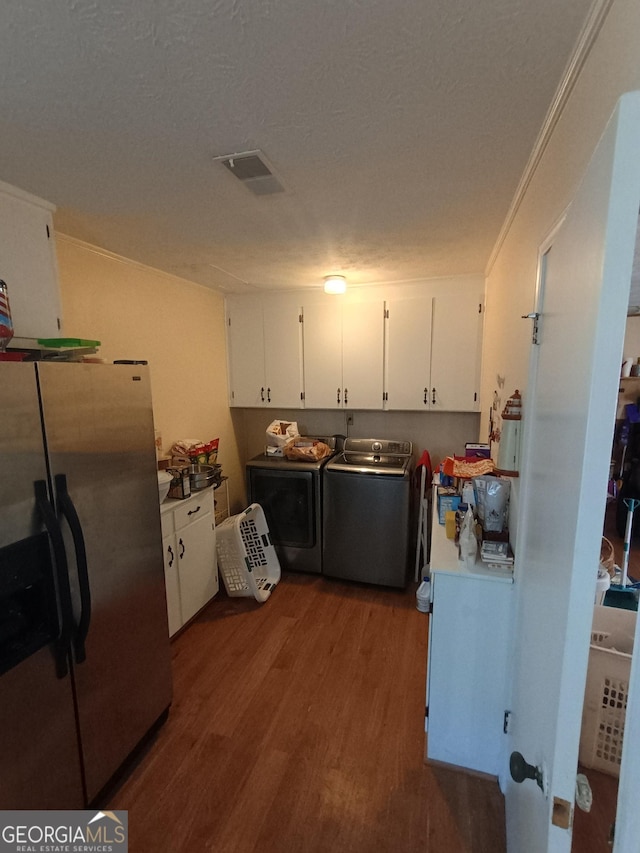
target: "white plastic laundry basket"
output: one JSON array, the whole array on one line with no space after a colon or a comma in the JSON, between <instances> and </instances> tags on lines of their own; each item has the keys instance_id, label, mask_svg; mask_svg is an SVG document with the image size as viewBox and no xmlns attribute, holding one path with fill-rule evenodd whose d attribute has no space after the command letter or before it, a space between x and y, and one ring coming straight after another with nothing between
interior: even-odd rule
<instances>
[{"instance_id":1,"label":"white plastic laundry basket","mask_svg":"<svg viewBox=\"0 0 640 853\"><path fill-rule=\"evenodd\" d=\"M586 767L619 777L622 752L631 660L635 634L636 612L612 607L596 606L594 610L586 689L583 710L579 757L580 763Z\"/></svg>"},{"instance_id":2,"label":"white plastic laundry basket","mask_svg":"<svg viewBox=\"0 0 640 853\"><path fill-rule=\"evenodd\" d=\"M216 529L216 535L218 566L228 595L232 597L253 596L259 602L265 602L281 578L280 564L270 537L268 526L262 508L259 504L253 503L241 513L226 519Z\"/></svg>"}]
</instances>

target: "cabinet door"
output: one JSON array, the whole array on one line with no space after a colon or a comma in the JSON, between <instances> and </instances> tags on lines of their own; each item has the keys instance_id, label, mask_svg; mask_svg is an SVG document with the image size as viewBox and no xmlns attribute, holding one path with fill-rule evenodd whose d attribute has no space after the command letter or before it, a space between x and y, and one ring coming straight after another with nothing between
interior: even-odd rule
<instances>
[{"instance_id":1,"label":"cabinet door","mask_svg":"<svg viewBox=\"0 0 640 853\"><path fill-rule=\"evenodd\" d=\"M482 318L482 295L466 294L462 295L454 291L450 294L434 298L431 361L431 409L445 411L478 411L480 406L479 397L480 342Z\"/></svg>"},{"instance_id":2,"label":"cabinet door","mask_svg":"<svg viewBox=\"0 0 640 853\"><path fill-rule=\"evenodd\" d=\"M343 404L346 409L382 409L383 405L384 319L384 304L382 300L368 303L345 303L343 307L342 324L342 344Z\"/></svg>"},{"instance_id":3,"label":"cabinet door","mask_svg":"<svg viewBox=\"0 0 640 853\"><path fill-rule=\"evenodd\" d=\"M14 327L15 338L28 338L59 337L61 333L61 309L51 210L48 206L29 202L27 194L5 192L0 184L0 278L7 283Z\"/></svg>"},{"instance_id":4,"label":"cabinet door","mask_svg":"<svg viewBox=\"0 0 640 853\"><path fill-rule=\"evenodd\" d=\"M200 610L217 592L217 568L214 525L211 512L175 533L178 556L178 567L182 624L186 622Z\"/></svg>"},{"instance_id":5,"label":"cabinet door","mask_svg":"<svg viewBox=\"0 0 640 853\"><path fill-rule=\"evenodd\" d=\"M166 593L169 636L173 636L182 625L178 571L178 553L176 543L176 538L173 534L163 539L165 585Z\"/></svg>"},{"instance_id":6,"label":"cabinet door","mask_svg":"<svg viewBox=\"0 0 640 853\"><path fill-rule=\"evenodd\" d=\"M401 410L424 411L429 410L431 397L430 390L431 386L430 377L432 318L432 296L398 300L387 301L388 317L386 321L386 361L385 408L389 410Z\"/></svg>"},{"instance_id":7,"label":"cabinet door","mask_svg":"<svg viewBox=\"0 0 640 853\"><path fill-rule=\"evenodd\" d=\"M514 586L501 582L446 574L432 570L433 606L431 617L428 669L428 731L427 754L430 760L456 765L497 776L502 770L503 730L507 688L507 657L510 641L510 612Z\"/></svg>"},{"instance_id":8,"label":"cabinet door","mask_svg":"<svg viewBox=\"0 0 640 853\"><path fill-rule=\"evenodd\" d=\"M283 408L302 408L302 367L300 307L297 303L289 301L271 301L266 299L263 308L264 334L264 353L266 392L266 404Z\"/></svg>"},{"instance_id":9,"label":"cabinet door","mask_svg":"<svg viewBox=\"0 0 640 853\"><path fill-rule=\"evenodd\" d=\"M342 386L342 308L340 297L329 296L326 302L312 303L304 307L303 336L305 409L331 409L342 408L343 401Z\"/></svg>"},{"instance_id":10,"label":"cabinet door","mask_svg":"<svg viewBox=\"0 0 640 853\"><path fill-rule=\"evenodd\" d=\"M260 299L228 299L227 304L227 338L229 365L229 396L230 406L241 407L253 407L266 405L266 391L262 304Z\"/></svg>"}]
</instances>

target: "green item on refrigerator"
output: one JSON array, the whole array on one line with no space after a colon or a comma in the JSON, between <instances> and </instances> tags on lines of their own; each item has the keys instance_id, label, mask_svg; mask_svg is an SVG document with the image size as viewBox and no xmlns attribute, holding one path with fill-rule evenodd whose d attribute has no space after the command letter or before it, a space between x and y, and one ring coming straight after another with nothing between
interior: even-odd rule
<instances>
[{"instance_id":1,"label":"green item on refrigerator","mask_svg":"<svg viewBox=\"0 0 640 853\"><path fill-rule=\"evenodd\" d=\"M77 338L50 338L46 339L36 339L39 345L49 348L62 348L85 347L89 347L94 348L100 345L101 341L79 339Z\"/></svg>"}]
</instances>

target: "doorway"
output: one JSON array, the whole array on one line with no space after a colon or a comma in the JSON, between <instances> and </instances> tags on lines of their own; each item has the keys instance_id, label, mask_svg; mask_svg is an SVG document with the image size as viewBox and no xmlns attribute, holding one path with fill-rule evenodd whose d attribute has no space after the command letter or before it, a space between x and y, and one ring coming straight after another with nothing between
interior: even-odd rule
<instances>
[{"instance_id":1,"label":"doorway","mask_svg":"<svg viewBox=\"0 0 640 853\"><path fill-rule=\"evenodd\" d=\"M629 482L636 469L640 473L640 422L636 422L633 410L629 411L626 406L640 406L640 308L634 305L640 289L640 242L637 237L627 319L624 338L621 374L619 384L615 431L612 437L611 467L603 526L603 547L600 559L612 562L617 573L611 582L620 584L619 572L624 562L626 522L626 510L622 500L625 494L636 494L632 487L623 492L623 482ZM579 762L578 772L586 775L591 788L593 799L591 811L586 813L576 807L572 843L572 853L597 853L611 848L613 843L618 801L619 767L614 757L599 762L600 769ZM637 508L638 520L633 513L633 532L628 551L628 582L640 581L640 507ZM587 690L600 689L600 679L607 676L606 655L590 657ZM617 609L634 610L638 605L633 593L620 594L610 591L601 602L611 610L611 616ZM628 681L622 683L621 697L618 704L626 706L626 702L631 661L621 655L615 662L618 674ZM624 364L629 361L638 365L628 377ZM599 761L581 751L581 758L590 765ZM594 721L587 715L583 720L583 728L594 725ZM602 595L596 593L595 602L601 601ZM633 623L629 623L627 634L633 630ZM594 655L602 655L596 648ZM624 651L631 649L627 644Z\"/></svg>"}]
</instances>

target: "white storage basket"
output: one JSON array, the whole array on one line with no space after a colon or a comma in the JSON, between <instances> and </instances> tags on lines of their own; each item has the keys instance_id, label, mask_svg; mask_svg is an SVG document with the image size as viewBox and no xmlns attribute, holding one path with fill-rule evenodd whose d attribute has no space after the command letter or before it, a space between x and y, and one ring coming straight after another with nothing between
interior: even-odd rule
<instances>
[{"instance_id":1,"label":"white storage basket","mask_svg":"<svg viewBox=\"0 0 640 853\"><path fill-rule=\"evenodd\" d=\"M253 596L259 602L265 602L280 579L281 573L279 561L273 545L262 507L254 502L241 513L228 518L216 528L216 534L218 565L228 595L232 597Z\"/></svg>"},{"instance_id":2,"label":"white storage basket","mask_svg":"<svg viewBox=\"0 0 640 853\"><path fill-rule=\"evenodd\" d=\"M619 777L622 752L631 660L637 612L613 607L595 606L594 611L586 689L583 709L579 756L580 763L586 767Z\"/></svg>"}]
</instances>

